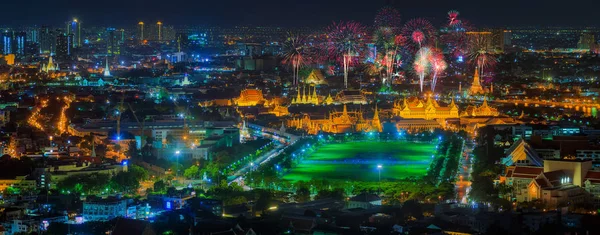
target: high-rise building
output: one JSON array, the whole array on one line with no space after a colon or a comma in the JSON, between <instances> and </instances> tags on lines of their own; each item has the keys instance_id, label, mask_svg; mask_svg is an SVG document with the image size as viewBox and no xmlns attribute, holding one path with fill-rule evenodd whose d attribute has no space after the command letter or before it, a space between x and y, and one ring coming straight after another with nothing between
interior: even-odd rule
<instances>
[{"instance_id":1,"label":"high-rise building","mask_svg":"<svg viewBox=\"0 0 600 235\"><path fill-rule=\"evenodd\" d=\"M6 55L9 54L11 54L13 51L12 46L13 48L13 37L12 32L11 32L6 31L1 34L2 42L2 53Z\"/></svg>"},{"instance_id":2,"label":"high-rise building","mask_svg":"<svg viewBox=\"0 0 600 235\"><path fill-rule=\"evenodd\" d=\"M577 47L579 49L585 49L587 50L592 49L596 46L596 42L595 37L593 33L582 33L578 42Z\"/></svg>"},{"instance_id":3,"label":"high-rise building","mask_svg":"<svg viewBox=\"0 0 600 235\"><path fill-rule=\"evenodd\" d=\"M73 45L73 34L70 34L58 33L58 35L56 38L56 58L59 60L67 60L71 57Z\"/></svg>"},{"instance_id":4,"label":"high-rise building","mask_svg":"<svg viewBox=\"0 0 600 235\"><path fill-rule=\"evenodd\" d=\"M492 49L497 52L503 52L504 50L504 36L503 34L504 30L502 29L493 29L492 31L492 35L491 39Z\"/></svg>"},{"instance_id":5,"label":"high-rise building","mask_svg":"<svg viewBox=\"0 0 600 235\"><path fill-rule=\"evenodd\" d=\"M504 45L507 46L512 46L512 31L510 30L504 30Z\"/></svg>"},{"instance_id":6,"label":"high-rise building","mask_svg":"<svg viewBox=\"0 0 600 235\"><path fill-rule=\"evenodd\" d=\"M13 50L12 54L13 53L19 56L24 56L25 54L25 48L27 35L26 32L15 32L14 35L13 40L14 38Z\"/></svg>"},{"instance_id":7,"label":"high-rise building","mask_svg":"<svg viewBox=\"0 0 600 235\"><path fill-rule=\"evenodd\" d=\"M120 55L120 49L122 42L123 39L122 30L117 30L114 28L109 28L107 29L106 38L107 54L112 56L116 55Z\"/></svg>"},{"instance_id":8,"label":"high-rise building","mask_svg":"<svg viewBox=\"0 0 600 235\"><path fill-rule=\"evenodd\" d=\"M141 45L145 39L144 30L144 22L139 21L138 26L136 38L140 43Z\"/></svg>"},{"instance_id":9,"label":"high-rise building","mask_svg":"<svg viewBox=\"0 0 600 235\"><path fill-rule=\"evenodd\" d=\"M467 37L469 41L470 42L475 44L482 48L479 48L489 52L493 52L495 51L492 45L492 42L493 36L492 32L486 31L468 31L470 32L466 32Z\"/></svg>"},{"instance_id":10,"label":"high-rise building","mask_svg":"<svg viewBox=\"0 0 600 235\"><path fill-rule=\"evenodd\" d=\"M35 43L39 43L39 29L36 27L32 28L27 29L27 36L26 41L32 42Z\"/></svg>"},{"instance_id":11,"label":"high-rise building","mask_svg":"<svg viewBox=\"0 0 600 235\"><path fill-rule=\"evenodd\" d=\"M67 29L66 33L67 35L72 34L73 36L73 48L77 48L81 46L81 23L78 19L74 19L71 21L67 22L67 26L66 29Z\"/></svg>"},{"instance_id":12,"label":"high-rise building","mask_svg":"<svg viewBox=\"0 0 600 235\"><path fill-rule=\"evenodd\" d=\"M40 53L47 54L53 54L55 53L56 43L56 36L52 30L47 26L42 26L40 29L39 35Z\"/></svg>"},{"instance_id":13,"label":"high-rise building","mask_svg":"<svg viewBox=\"0 0 600 235\"><path fill-rule=\"evenodd\" d=\"M157 39L158 41L162 41L162 25L163 25L161 21L158 21L157 24Z\"/></svg>"}]
</instances>

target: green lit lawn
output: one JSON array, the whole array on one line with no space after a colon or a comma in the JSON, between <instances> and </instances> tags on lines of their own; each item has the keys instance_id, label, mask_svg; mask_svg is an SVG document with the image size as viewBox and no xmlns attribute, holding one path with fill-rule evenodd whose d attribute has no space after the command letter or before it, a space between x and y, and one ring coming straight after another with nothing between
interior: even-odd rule
<instances>
[{"instance_id":1,"label":"green lit lawn","mask_svg":"<svg viewBox=\"0 0 600 235\"><path fill-rule=\"evenodd\" d=\"M284 179L294 181L308 181L313 178L321 179L340 180L371 181L378 181L378 175L377 164L383 165L381 172L381 180L394 180L401 179L412 176L420 177L426 174L426 170L429 166L431 161L431 157L435 152L436 144L432 143L417 143L400 141L390 142L383 142L369 141L367 142L339 143L330 144L320 147L317 151L307 158L290 172L284 176Z\"/></svg>"}]
</instances>

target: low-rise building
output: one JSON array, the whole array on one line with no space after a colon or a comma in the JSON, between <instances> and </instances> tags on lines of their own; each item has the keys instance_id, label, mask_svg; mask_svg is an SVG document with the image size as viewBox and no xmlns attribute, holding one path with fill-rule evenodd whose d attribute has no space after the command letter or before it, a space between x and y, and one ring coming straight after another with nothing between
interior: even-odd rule
<instances>
[{"instance_id":1,"label":"low-rise building","mask_svg":"<svg viewBox=\"0 0 600 235\"><path fill-rule=\"evenodd\" d=\"M347 208L349 209L358 208L369 209L375 206L381 206L382 204L382 199L378 196L375 194L366 193L362 193L350 198L350 199L347 204Z\"/></svg>"},{"instance_id":2,"label":"low-rise building","mask_svg":"<svg viewBox=\"0 0 600 235\"><path fill-rule=\"evenodd\" d=\"M127 217L127 200L118 199L114 198L115 199L101 199L85 202L83 204L83 210L82 214L85 221L107 221L119 217Z\"/></svg>"}]
</instances>

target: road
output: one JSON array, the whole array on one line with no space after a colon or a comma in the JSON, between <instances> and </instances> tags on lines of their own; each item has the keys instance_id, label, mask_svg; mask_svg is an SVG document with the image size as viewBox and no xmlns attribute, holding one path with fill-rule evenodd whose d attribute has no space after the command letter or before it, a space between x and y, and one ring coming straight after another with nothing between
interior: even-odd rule
<instances>
[{"instance_id":1,"label":"road","mask_svg":"<svg viewBox=\"0 0 600 235\"><path fill-rule=\"evenodd\" d=\"M267 152L256 158L251 162L237 170L230 178L229 183L236 182L241 185L247 190L251 189L244 185L243 177L244 175L257 167L268 162L273 158L277 156L283 152L287 147L294 144L299 137L294 135L270 128L263 127L259 125L248 123L249 127L258 131L253 134L259 136L275 140L275 148ZM285 144L281 143L280 141L287 143ZM283 139L282 136L288 137Z\"/></svg>"},{"instance_id":2,"label":"road","mask_svg":"<svg viewBox=\"0 0 600 235\"><path fill-rule=\"evenodd\" d=\"M278 156L283 150L286 146L277 142L275 145L275 148L267 152L256 158L250 163L239 169L231 176L233 178L229 181L232 182L236 182L241 185L244 185L243 178L244 175L253 169L263 164L264 164L274 157Z\"/></svg>"},{"instance_id":3,"label":"road","mask_svg":"<svg viewBox=\"0 0 600 235\"><path fill-rule=\"evenodd\" d=\"M470 177L471 179L473 156L472 151L475 143L470 140L466 140L462 155L460 161L458 173L458 178L456 182L457 198L459 202L464 204L468 203L468 194L471 188L471 184Z\"/></svg>"}]
</instances>

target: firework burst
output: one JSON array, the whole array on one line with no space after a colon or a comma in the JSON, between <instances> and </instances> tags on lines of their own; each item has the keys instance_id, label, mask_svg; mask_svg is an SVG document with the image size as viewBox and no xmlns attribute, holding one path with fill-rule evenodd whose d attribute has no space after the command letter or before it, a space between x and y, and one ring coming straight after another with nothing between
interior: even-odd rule
<instances>
[{"instance_id":1,"label":"firework burst","mask_svg":"<svg viewBox=\"0 0 600 235\"><path fill-rule=\"evenodd\" d=\"M456 57L468 54L468 38L466 32L471 30L472 27L470 25L467 21L458 19L459 13L455 10L448 12L448 18L447 33L441 36L441 42L445 44L449 53Z\"/></svg>"},{"instance_id":2,"label":"firework burst","mask_svg":"<svg viewBox=\"0 0 600 235\"><path fill-rule=\"evenodd\" d=\"M374 21L374 25L376 28L387 27L397 29L401 27L401 17L400 13L397 9L390 7L384 7L378 11L375 17Z\"/></svg>"},{"instance_id":3,"label":"firework burst","mask_svg":"<svg viewBox=\"0 0 600 235\"><path fill-rule=\"evenodd\" d=\"M469 60L481 71L479 71L483 76L485 69L494 66L496 62L495 56L489 52L491 49L491 39L488 35L482 34L473 34L468 37L470 38L468 46L469 56Z\"/></svg>"},{"instance_id":4,"label":"firework burst","mask_svg":"<svg viewBox=\"0 0 600 235\"><path fill-rule=\"evenodd\" d=\"M459 12L455 10L452 10L448 12L448 18L449 22L448 25L450 26L454 26L458 24L460 24L460 20L458 20Z\"/></svg>"},{"instance_id":5,"label":"firework burst","mask_svg":"<svg viewBox=\"0 0 600 235\"><path fill-rule=\"evenodd\" d=\"M410 51L414 53L418 51L421 47L426 46L432 45L435 41L435 29L432 24L428 21L421 18L416 18L418 19L413 19L407 22L401 30L401 34L406 38L410 38L412 40L408 40L407 46Z\"/></svg>"},{"instance_id":6,"label":"firework burst","mask_svg":"<svg viewBox=\"0 0 600 235\"><path fill-rule=\"evenodd\" d=\"M326 29L328 33L327 51L332 58L337 61L343 66L344 74L344 85L347 89L348 72L349 66L358 61L360 56L365 54L363 52L367 34L365 33L366 29L364 26L359 23L351 21L346 22L334 23Z\"/></svg>"},{"instance_id":7,"label":"firework burst","mask_svg":"<svg viewBox=\"0 0 600 235\"><path fill-rule=\"evenodd\" d=\"M419 79L420 91L423 92L424 80L425 77L428 72L431 65L430 63L431 51L428 47L423 47L417 51L415 61L414 59L413 67L416 74L418 75Z\"/></svg>"},{"instance_id":8,"label":"firework burst","mask_svg":"<svg viewBox=\"0 0 600 235\"><path fill-rule=\"evenodd\" d=\"M306 51L305 38L298 35L292 33L288 33L287 39L283 45L284 50L282 62L291 66L293 74L293 84L298 86L299 80L298 76L300 68L301 68L305 61L305 55Z\"/></svg>"},{"instance_id":9,"label":"firework burst","mask_svg":"<svg viewBox=\"0 0 600 235\"><path fill-rule=\"evenodd\" d=\"M395 34L393 29L389 27L381 27L376 29L373 37L373 41L377 49L381 49L383 52L376 55L376 61L375 65L381 70L382 68L385 72L381 77L382 81L382 85L389 86L391 82L394 71L398 66L400 57L398 55L398 50L405 42L404 38L400 35Z\"/></svg>"},{"instance_id":10,"label":"firework burst","mask_svg":"<svg viewBox=\"0 0 600 235\"><path fill-rule=\"evenodd\" d=\"M437 83L438 77L438 76L442 74L447 67L447 63L445 62L443 53L439 50L435 49L436 50L432 50L429 63L431 64L431 69L433 73L432 78L431 87L431 91L435 93L435 88Z\"/></svg>"}]
</instances>

